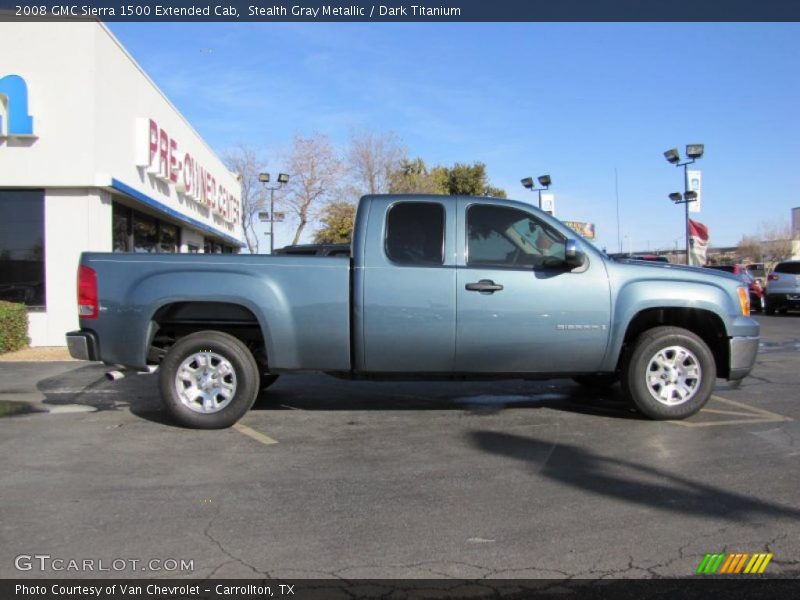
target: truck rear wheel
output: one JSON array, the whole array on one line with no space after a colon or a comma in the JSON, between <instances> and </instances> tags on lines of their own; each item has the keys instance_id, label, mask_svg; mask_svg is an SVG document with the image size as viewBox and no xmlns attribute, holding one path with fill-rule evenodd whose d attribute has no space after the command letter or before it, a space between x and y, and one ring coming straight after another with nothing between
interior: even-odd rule
<instances>
[{"instance_id":1,"label":"truck rear wheel","mask_svg":"<svg viewBox=\"0 0 800 600\"><path fill-rule=\"evenodd\" d=\"M642 413L653 419L661 420L682 419L693 415L703 407L711 396L716 378L716 367L713 355L705 342L692 332L678 327L660 326L644 332L636 341L623 362L621 383L625 393Z\"/></svg>"},{"instance_id":2,"label":"truck rear wheel","mask_svg":"<svg viewBox=\"0 0 800 600\"><path fill-rule=\"evenodd\" d=\"M260 388L259 369L251 352L240 340L228 334L216 331L200 331L179 339L166 354L159 369L159 384L162 397L168 410L182 426L200 429L216 429L228 427L237 422L252 406Z\"/></svg>"}]
</instances>

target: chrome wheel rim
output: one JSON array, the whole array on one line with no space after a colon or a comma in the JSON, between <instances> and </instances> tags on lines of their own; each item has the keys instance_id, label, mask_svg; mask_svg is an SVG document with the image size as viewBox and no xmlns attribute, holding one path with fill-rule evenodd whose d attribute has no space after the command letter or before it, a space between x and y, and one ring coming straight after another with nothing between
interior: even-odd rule
<instances>
[{"instance_id":1,"label":"chrome wheel rim","mask_svg":"<svg viewBox=\"0 0 800 600\"><path fill-rule=\"evenodd\" d=\"M702 378L702 370L696 355L686 348L681 346L670 346L661 349L650 359L645 372L648 391L655 400L667 406L674 406L686 403L695 397L699 389Z\"/></svg>"},{"instance_id":2,"label":"chrome wheel rim","mask_svg":"<svg viewBox=\"0 0 800 600\"><path fill-rule=\"evenodd\" d=\"M183 405L195 412L202 414L211 414L221 411L230 404L235 395L237 387L236 373L230 361L221 355L210 351L204 351L195 353L187 357L178 368L175 379L175 387L178 397Z\"/></svg>"}]
</instances>

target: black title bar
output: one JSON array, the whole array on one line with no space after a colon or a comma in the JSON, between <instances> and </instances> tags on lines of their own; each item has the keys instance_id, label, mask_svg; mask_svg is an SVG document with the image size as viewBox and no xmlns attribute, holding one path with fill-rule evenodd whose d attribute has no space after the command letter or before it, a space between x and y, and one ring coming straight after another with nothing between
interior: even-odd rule
<instances>
[{"instance_id":1,"label":"black title bar","mask_svg":"<svg viewBox=\"0 0 800 600\"><path fill-rule=\"evenodd\" d=\"M800 21L800 1L796 0L432 0L390 1L380 2L357 0L339 3L310 0L230 0L224 1L190 0L81 0L71 3L67 0L0 0L0 21L98 19L106 21L153 22L477 22L571 22L584 21L607 22L751 22Z\"/></svg>"}]
</instances>

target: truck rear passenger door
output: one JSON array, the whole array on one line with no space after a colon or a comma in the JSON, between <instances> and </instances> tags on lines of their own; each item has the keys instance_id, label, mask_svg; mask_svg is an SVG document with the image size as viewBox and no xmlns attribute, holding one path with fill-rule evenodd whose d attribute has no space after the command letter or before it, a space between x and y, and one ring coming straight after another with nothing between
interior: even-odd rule
<instances>
[{"instance_id":1,"label":"truck rear passenger door","mask_svg":"<svg viewBox=\"0 0 800 600\"><path fill-rule=\"evenodd\" d=\"M362 294L364 367L369 372L419 372L440 373L453 371L455 356L455 288L456 284L455 241L456 202L422 198L405 199L376 197L372 200L366 234Z\"/></svg>"},{"instance_id":2,"label":"truck rear passenger door","mask_svg":"<svg viewBox=\"0 0 800 600\"><path fill-rule=\"evenodd\" d=\"M460 252L456 291L457 299L457 339L456 372L514 373L553 373L567 371L592 371L600 368L608 340L610 317L610 291L605 266L601 260L590 260L582 267L570 270L564 265L566 237L531 212L487 200L459 199L458 231Z\"/></svg>"}]
</instances>

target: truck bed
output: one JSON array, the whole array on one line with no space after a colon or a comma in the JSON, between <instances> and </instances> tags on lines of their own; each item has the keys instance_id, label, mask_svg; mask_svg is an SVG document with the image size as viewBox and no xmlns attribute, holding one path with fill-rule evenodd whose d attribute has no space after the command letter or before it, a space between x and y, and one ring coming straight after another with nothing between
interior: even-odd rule
<instances>
[{"instance_id":1,"label":"truck bed","mask_svg":"<svg viewBox=\"0 0 800 600\"><path fill-rule=\"evenodd\" d=\"M201 302L216 309L221 320L234 326L250 319L258 322L264 335L270 371L294 370L349 371L350 365L350 263L348 258L215 254L150 254L84 253L81 264L96 271L100 306L98 318L84 321L84 327L94 330L101 341L100 358L105 362L135 368L146 367L147 360L146 349L162 327L156 322L163 319L191 320L191 315L180 310L183 301ZM246 308L230 311L224 310L227 303Z\"/></svg>"}]
</instances>

